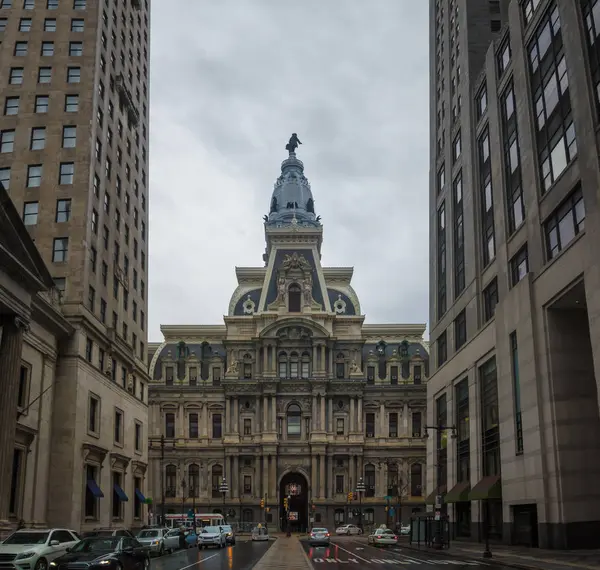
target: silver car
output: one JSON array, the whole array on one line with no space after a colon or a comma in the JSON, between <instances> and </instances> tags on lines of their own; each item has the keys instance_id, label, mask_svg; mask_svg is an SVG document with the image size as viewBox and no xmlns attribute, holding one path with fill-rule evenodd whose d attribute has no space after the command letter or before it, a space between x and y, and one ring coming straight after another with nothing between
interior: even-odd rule
<instances>
[{"instance_id":1,"label":"silver car","mask_svg":"<svg viewBox=\"0 0 600 570\"><path fill-rule=\"evenodd\" d=\"M330 534L327 528L316 527L311 530L309 538L309 544L312 546L330 546Z\"/></svg>"},{"instance_id":2,"label":"silver car","mask_svg":"<svg viewBox=\"0 0 600 570\"><path fill-rule=\"evenodd\" d=\"M198 548L200 549L212 546L219 548L224 548L227 542L225 530L220 526L208 526L203 528L201 532L198 536Z\"/></svg>"},{"instance_id":3,"label":"silver car","mask_svg":"<svg viewBox=\"0 0 600 570\"><path fill-rule=\"evenodd\" d=\"M136 537L139 543L145 547L150 555L155 555L162 556L166 551L170 551L165 542L165 537L168 533L168 529L158 528L146 529L140 531Z\"/></svg>"}]
</instances>

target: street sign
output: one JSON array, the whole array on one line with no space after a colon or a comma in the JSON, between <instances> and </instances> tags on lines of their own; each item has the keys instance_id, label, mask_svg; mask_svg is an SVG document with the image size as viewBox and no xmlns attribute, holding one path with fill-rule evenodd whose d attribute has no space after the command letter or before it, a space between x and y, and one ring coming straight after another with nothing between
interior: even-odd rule
<instances>
[{"instance_id":1,"label":"street sign","mask_svg":"<svg viewBox=\"0 0 600 570\"><path fill-rule=\"evenodd\" d=\"M194 511L195 510L190 509L188 512L188 518L189 518L193 519L195 514Z\"/></svg>"},{"instance_id":2,"label":"street sign","mask_svg":"<svg viewBox=\"0 0 600 570\"><path fill-rule=\"evenodd\" d=\"M392 497L388 495L389 496L385 496L384 499L387 501L391 501L392 499Z\"/></svg>"}]
</instances>

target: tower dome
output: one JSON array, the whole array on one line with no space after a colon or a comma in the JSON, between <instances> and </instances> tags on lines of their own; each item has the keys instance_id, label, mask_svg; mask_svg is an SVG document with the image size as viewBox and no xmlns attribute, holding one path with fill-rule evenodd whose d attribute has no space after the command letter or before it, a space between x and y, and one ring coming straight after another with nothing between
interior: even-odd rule
<instances>
[{"instance_id":1,"label":"tower dome","mask_svg":"<svg viewBox=\"0 0 600 570\"><path fill-rule=\"evenodd\" d=\"M269 214L265 224L269 226L280 227L291 224L297 224L303 226L321 226L314 212L314 201L311 190L310 184L304 174L304 165L296 156L295 152L290 149L288 158L281 163L281 174L275 182L270 205Z\"/></svg>"}]
</instances>

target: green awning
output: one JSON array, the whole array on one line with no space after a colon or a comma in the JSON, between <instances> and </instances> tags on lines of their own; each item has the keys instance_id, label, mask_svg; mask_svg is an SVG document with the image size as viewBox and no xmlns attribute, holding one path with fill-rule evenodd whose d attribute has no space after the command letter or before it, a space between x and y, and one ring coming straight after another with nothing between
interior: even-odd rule
<instances>
[{"instance_id":1,"label":"green awning","mask_svg":"<svg viewBox=\"0 0 600 570\"><path fill-rule=\"evenodd\" d=\"M493 476L488 476L484 477L474 486L469 495L469 500L474 501L492 499L501 499L502 497L501 477L498 474Z\"/></svg>"},{"instance_id":2,"label":"green awning","mask_svg":"<svg viewBox=\"0 0 600 570\"><path fill-rule=\"evenodd\" d=\"M425 504L431 505L435 505L437 495L442 495L442 502L445 502L443 497L446 492L446 487L447 486L443 485L433 491L427 496L425 500Z\"/></svg>"},{"instance_id":3,"label":"green awning","mask_svg":"<svg viewBox=\"0 0 600 570\"><path fill-rule=\"evenodd\" d=\"M454 503L469 502L470 484L469 482L459 482L445 495L444 500L445 503Z\"/></svg>"}]
</instances>

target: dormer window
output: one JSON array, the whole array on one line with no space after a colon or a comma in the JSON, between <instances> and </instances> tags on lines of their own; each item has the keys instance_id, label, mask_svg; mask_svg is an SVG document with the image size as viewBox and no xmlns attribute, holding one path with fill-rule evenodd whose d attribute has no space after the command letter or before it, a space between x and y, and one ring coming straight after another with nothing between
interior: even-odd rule
<instances>
[{"instance_id":1,"label":"dormer window","mask_svg":"<svg viewBox=\"0 0 600 570\"><path fill-rule=\"evenodd\" d=\"M252 377L252 364L250 363L244 363L244 378L247 379L251 379Z\"/></svg>"},{"instance_id":2,"label":"dormer window","mask_svg":"<svg viewBox=\"0 0 600 570\"><path fill-rule=\"evenodd\" d=\"M174 376L174 371L173 367L169 366L170 367L166 367L166 383L167 385L171 385L173 384Z\"/></svg>"},{"instance_id":3,"label":"dormer window","mask_svg":"<svg viewBox=\"0 0 600 570\"><path fill-rule=\"evenodd\" d=\"M288 306L289 312L301 312L301 291L300 287L296 284L292 284L288 290Z\"/></svg>"},{"instance_id":4,"label":"dormer window","mask_svg":"<svg viewBox=\"0 0 600 570\"><path fill-rule=\"evenodd\" d=\"M414 384L421 384L421 373L422 375L421 369L421 365L415 365L413 371L413 378Z\"/></svg>"},{"instance_id":5,"label":"dormer window","mask_svg":"<svg viewBox=\"0 0 600 570\"><path fill-rule=\"evenodd\" d=\"M189 383L192 387L197 385L198 371L197 367L190 367L189 372Z\"/></svg>"},{"instance_id":6,"label":"dormer window","mask_svg":"<svg viewBox=\"0 0 600 570\"><path fill-rule=\"evenodd\" d=\"M345 364L342 362L337 362L336 365L336 378L341 379L345 378Z\"/></svg>"},{"instance_id":7,"label":"dormer window","mask_svg":"<svg viewBox=\"0 0 600 570\"><path fill-rule=\"evenodd\" d=\"M370 384L374 384L375 372L375 368L376 367L371 366L367 367L367 383Z\"/></svg>"},{"instance_id":8,"label":"dormer window","mask_svg":"<svg viewBox=\"0 0 600 570\"><path fill-rule=\"evenodd\" d=\"M392 366L390 370L391 384L393 385L397 385L398 383L398 367L396 366Z\"/></svg>"}]
</instances>

